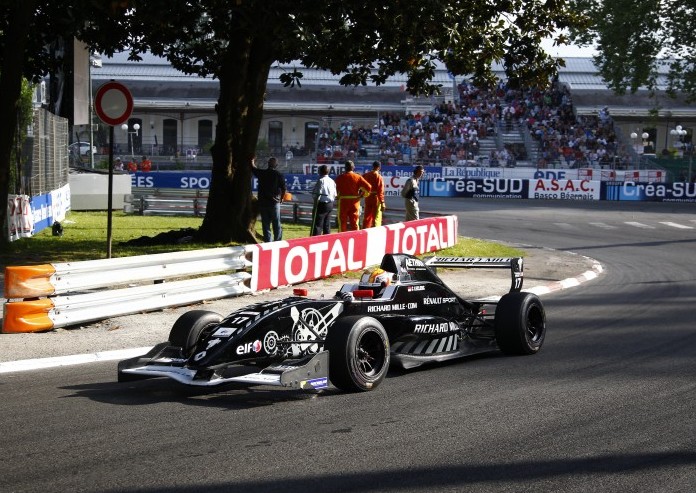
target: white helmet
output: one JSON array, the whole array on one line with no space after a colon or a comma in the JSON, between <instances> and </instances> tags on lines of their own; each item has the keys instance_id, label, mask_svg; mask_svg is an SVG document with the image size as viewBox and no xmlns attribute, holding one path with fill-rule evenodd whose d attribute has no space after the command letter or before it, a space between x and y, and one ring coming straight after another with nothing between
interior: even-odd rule
<instances>
[{"instance_id":1,"label":"white helmet","mask_svg":"<svg viewBox=\"0 0 696 493\"><path fill-rule=\"evenodd\" d=\"M394 274L379 268L374 268L376 269L367 270L362 274L359 285L362 288L379 288L388 286L391 284Z\"/></svg>"}]
</instances>

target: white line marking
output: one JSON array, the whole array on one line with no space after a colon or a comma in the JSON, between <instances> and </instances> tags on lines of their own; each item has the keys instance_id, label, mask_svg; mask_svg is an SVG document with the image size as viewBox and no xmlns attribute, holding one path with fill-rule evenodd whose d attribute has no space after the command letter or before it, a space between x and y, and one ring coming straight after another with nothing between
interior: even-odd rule
<instances>
[{"instance_id":1,"label":"white line marking","mask_svg":"<svg viewBox=\"0 0 696 493\"><path fill-rule=\"evenodd\" d=\"M609 225L605 223L599 222L591 222L588 224L605 229L617 229L615 226Z\"/></svg>"},{"instance_id":2,"label":"white line marking","mask_svg":"<svg viewBox=\"0 0 696 493\"><path fill-rule=\"evenodd\" d=\"M670 222L661 222L659 223L667 226L676 228L681 229L694 229L693 227L679 224L678 223Z\"/></svg>"},{"instance_id":3,"label":"white line marking","mask_svg":"<svg viewBox=\"0 0 696 493\"><path fill-rule=\"evenodd\" d=\"M571 224L567 223L552 223L555 225L561 228L566 229L576 229Z\"/></svg>"},{"instance_id":4,"label":"white line marking","mask_svg":"<svg viewBox=\"0 0 696 493\"><path fill-rule=\"evenodd\" d=\"M152 347L141 347L138 348L108 351L87 354L35 359L20 360L12 362L0 362L0 373L6 373L72 365L105 361L120 360L138 356L146 354Z\"/></svg>"},{"instance_id":5,"label":"white line marking","mask_svg":"<svg viewBox=\"0 0 696 493\"><path fill-rule=\"evenodd\" d=\"M625 224L636 227L646 229L656 229L654 228L656 227L637 222L625 222Z\"/></svg>"}]
</instances>

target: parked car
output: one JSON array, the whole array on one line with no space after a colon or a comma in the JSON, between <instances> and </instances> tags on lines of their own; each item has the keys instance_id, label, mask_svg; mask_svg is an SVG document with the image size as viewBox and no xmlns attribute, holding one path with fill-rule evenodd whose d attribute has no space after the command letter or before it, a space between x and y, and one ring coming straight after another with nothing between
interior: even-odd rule
<instances>
[{"instance_id":1,"label":"parked car","mask_svg":"<svg viewBox=\"0 0 696 493\"><path fill-rule=\"evenodd\" d=\"M87 142L75 142L67 146L71 154L88 155L89 150L91 145ZM96 146L92 146L92 154L96 154L97 150Z\"/></svg>"}]
</instances>

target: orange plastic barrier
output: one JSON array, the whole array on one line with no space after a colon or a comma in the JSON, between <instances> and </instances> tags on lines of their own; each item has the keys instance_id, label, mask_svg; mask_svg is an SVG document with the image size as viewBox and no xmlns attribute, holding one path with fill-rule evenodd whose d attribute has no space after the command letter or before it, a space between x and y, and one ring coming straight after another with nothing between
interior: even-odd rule
<instances>
[{"instance_id":1,"label":"orange plastic barrier","mask_svg":"<svg viewBox=\"0 0 696 493\"><path fill-rule=\"evenodd\" d=\"M5 304L4 311L4 317L2 331L4 333L22 333L46 331L53 329L54 323L49 316L49 312L55 307L50 299L35 300L9 303Z\"/></svg>"},{"instance_id":2,"label":"orange plastic barrier","mask_svg":"<svg viewBox=\"0 0 696 493\"><path fill-rule=\"evenodd\" d=\"M4 291L6 299L23 298L34 298L42 296L49 296L55 292L55 288L50 282L50 278L55 272L54 266L50 264L41 264L43 265L25 266L9 266L5 268L5 278Z\"/></svg>"}]
</instances>

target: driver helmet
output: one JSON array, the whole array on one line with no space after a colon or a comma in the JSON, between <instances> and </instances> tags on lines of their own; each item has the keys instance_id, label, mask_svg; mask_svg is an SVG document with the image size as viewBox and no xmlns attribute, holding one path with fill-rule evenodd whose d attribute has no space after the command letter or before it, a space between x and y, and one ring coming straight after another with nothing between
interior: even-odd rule
<instances>
[{"instance_id":1,"label":"driver helmet","mask_svg":"<svg viewBox=\"0 0 696 493\"><path fill-rule=\"evenodd\" d=\"M374 269L368 269L362 274L359 285L362 288L380 288L389 286L391 284L394 274L378 267Z\"/></svg>"}]
</instances>

